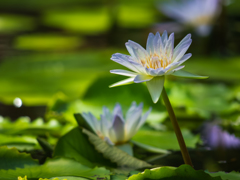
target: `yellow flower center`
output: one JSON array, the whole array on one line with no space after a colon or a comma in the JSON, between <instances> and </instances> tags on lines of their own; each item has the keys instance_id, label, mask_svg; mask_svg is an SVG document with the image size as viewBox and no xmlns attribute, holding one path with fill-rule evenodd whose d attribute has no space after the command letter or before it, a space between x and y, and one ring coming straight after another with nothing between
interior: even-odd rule
<instances>
[{"instance_id":1,"label":"yellow flower center","mask_svg":"<svg viewBox=\"0 0 240 180\"><path fill-rule=\"evenodd\" d=\"M152 56L152 54L148 57L146 59L142 59L141 62L142 65L147 67L148 68L156 69L161 68L165 69L170 63L171 65L171 59L168 59L166 55L162 57L161 55L161 58L158 54L154 53Z\"/></svg>"}]
</instances>

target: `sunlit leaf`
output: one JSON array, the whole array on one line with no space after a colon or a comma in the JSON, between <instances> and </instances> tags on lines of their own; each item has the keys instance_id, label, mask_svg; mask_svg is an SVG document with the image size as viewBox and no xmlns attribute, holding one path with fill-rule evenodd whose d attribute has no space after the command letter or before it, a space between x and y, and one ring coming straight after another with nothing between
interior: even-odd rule
<instances>
[{"instance_id":1,"label":"sunlit leaf","mask_svg":"<svg viewBox=\"0 0 240 180\"><path fill-rule=\"evenodd\" d=\"M32 167L27 166L23 168L10 169L6 170L0 170L0 179L9 180L13 180L18 179L16 178L20 176L22 177L27 176L28 179L35 178L35 179L42 178L62 177L71 176L90 178L96 180L99 178L109 178L110 172L110 171L103 168L104 167L98 168L96 167L92 169L81 164L71 159L66 159L60 158L62 159L54 159L47 161L44 165L30 166Z\"/></svg>"},{"instance_id":2,"label":"sunlit leaf","mask_svg":"<svg viewBox=\"0 0 240 180\"><path fill-rule=\"evenodd\" d=\"M173 167L163 167L151 169L147 169L143 172L132 176L127 179L130 180L145 180L149 179L156 180L166 180L164 179L173 180L183 180L181 179L188 180L221 180L221 178L219 177L212 177L208 174L201 170L194 170L191 166L187 165L181 165L181 166L177 168Z\"/></svg>"},{"instance_id":3,"label":"sunlit leaf","mask_svg":"<svg viewBox=\"0 0 240 180\"><path fill-rule=\"evenodd\" d=\"M4 169L5 170L10 169L23 168L26 166L34 166L38 165L38 161L33 159L32 158L30 154L24 153L20 153L16 148L12 148L10 149L5 146L0 146L0 160L1 158L0 165L0 169Z\"/></svg>"},{"instance_id":4,"label":"sunlit leaf","mask_svg":"<svg viewBox=\"0 0 240 180\"><path fill-rule=\"evenodd\" d=\"M52 10L45 13L44 20L45 24L49 25L50 26L62 28L67 30L80 32L86 34L98 34L107 31L111 26L111 21L109 11L106 7L100 8L90 8L84 7L86 8L77 9L65 10L67 9L61 10ZM80 23L75 23L78 22Z\"/></svg>"},{"instance_id":5,"label":"sunlit leaf","mask_svg":"<svg viewBox=\"0 0 240 180\"><path fill-rule=\"evenodd\" d=\"M136 134L132 139L133 140L140 143L145 144L150 146L159 148L164 149L177 150L181 149L179 147L175 133L172 131L167 131L163 132L150 130L139 130ZM182 133L186 143L187 147L193 148L195 147L197 142L199 142L200 138L199 136L194 136L194 135L190 133L190 131L186 129L182 129Z\"/></svg>"},{"instance_id":6,"label":"sunlit leaf","mask_svg":"<svg viewBox=\"0 0 240 180\"><path fill-rule=\"evenodd\" d=\"M35 34L33 35L26 35L18 36L15 41L15 48L23 50L34 50L38 51L45 50L49 51L54 50L65 50L74 49L81 45L83 42L83 41L80 37L68 36L52 34Z\"/></svg>"},{"instance_id":7,"label":"sunlit leaf","mask_svg":"<svg viewBox=\"0 0 240 180\"><path fill-rule=\"evenodd\" d=\"M115 164L112 163L108 160L104 158L102 154L96 151L94 147L89 141L87 135L83 134L81 129L78 127L76 127L68 133L60 138L55 148L54 153L54 157L65 157L74 159L82 164L90 167L94 167L94 165L98 164L102 165L106 165L110 166Z\"/></svg>"},{"instance_id":8,"label":"sunlit leaf","mask_svg":"<svg viewBox=\"0 0 240 180\"><path fill-rule=\"evenodd\" d=\"M219 176L223 179L221 180L239 180L240 176L240 173L238 172L233 171L229 173L220 171L221 172L209 173L210 176L215 177Z\"/></svg>"}]
</instances>

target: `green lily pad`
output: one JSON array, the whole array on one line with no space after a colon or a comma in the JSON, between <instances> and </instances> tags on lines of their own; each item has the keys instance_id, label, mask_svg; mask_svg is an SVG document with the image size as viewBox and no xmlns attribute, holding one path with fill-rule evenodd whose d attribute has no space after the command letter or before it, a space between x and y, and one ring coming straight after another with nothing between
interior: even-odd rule
<instances>
[{"instance_id":1,"label":"green lily pad","mask_svg":"<svg viewBox=\"0 0 240 180\"><path fill-rule=\"evenodd\" d=\"M65 50L74 49L80 46L83 42L83 40L79 37L58 35L54 34L35 34L31 35L26 35L18 36L15 40L14 47L18 49L25 50L34 50L39 51L46 50L44 51L61 50Z\"/></svg>"},{"instance_id":2,"label":"green lily pad","mask_svg":"<svg viewBox=\"0 0 240 180\"><path fill-rule=\"evenodd\" d=\"M154 147L162 149L176 150L180 150L175 133L172 131L167 131L163 132L150 130L139 130L136 134L132 139L134 141L144 144ZM200 138L197 134L197 137L190 133L190 131L186 129L182 129L182 133L187 146L187 147L191 148L195 148L197 142L199 142Z\"/></svg>"},{"instance_id":3,"label":"green lily pad","mask_svg":"<svg viewBox=\"0 0 240 180\"><path fill-rule=\"evenodd\" d=\"M4 169L5 170L10 169L23 168L26 166L34 166L38 165L38 161L33 159L32 159L30 154L23 153L19 153L17 149L16 148L12 148L10 149L5 146L0 146L0 160L1 158L0 165L0 169Z\"/></svg>"},{"instance_id":4,"label":"green lily pad","mask_svg":"<svg viewBox=\"0 0 240 180\"><path fill-rule=\"evenodd\" d=\"M220 171L221 172L209 173L210 176L215 177L219 176L223 179L221 180L239 180L240 176L240 173L238 172L233 171L229 173L224 172Z\"/></svg>"},{"instance_id":5,"label":"green lily pad","mask_svg":"<svg viewBox=\"0 0 240 180\"><path fill-rule=\"evenodd\" d=\"M81 128L77 127L76 127L68 133L60 138L55 148L53 156L56 157L63 157L70 158L74 159L84 165L91 167L93 167L98 164L99 165L113 166L116 164L111 163L110 160L104 158L102 154L96 151L94 146L90 143L87 136L83 133Z\"/></svg>"},{"instance_id":6,"label":"green lily pad","mask_svg":"<svg viewBox=\"0 0 240 180\"><path fill-rule=\"evenodd\" d=\"M106 7L96 8L90 8L86 7L79 9L73 8L69 10L65 9L61 10L53 10L46 12L45 12L43 20L45 24L50 26L57 27L68 30L72 31L79 32L86 34L97 34L105 32L111 27L111 20L110 16L109 11ZM80 22L81 23L76 23L76 22ZM64 22L66 23L61 23Z\"/></svg>"},{"instance_id":7,"label":"green lily pad","mask_svg":"<svg viewBox=\"0 0 240 180\"><path fill-rule=\"evenodd\" d=\"M216 180L220 180L222 179L218 176L219 177L212 177L208 174L201 170L194 170L191 166L187 165L181 165L181 166L177 168L173 167L163 167L151 169L147 169L143 172L132 176L127 179L130 180L173 180Z\"/></svg>"},{"instance_id":8,"label":"green lily pad","mask_svg":"<svg viewBox=\"0 0 240 180\"><path fill-rule=\"evenodd\" d=\"M49 160L43 165L30 166L26 166L23 168L10 169L6 170L1 169L0 172L0 179L9 180L13 180L17 179L18 176L24 177L25 176L30 179L46 178L59 177L73 176L93 179L96 180L100 178L110 178L110 171L102 167L100 168L96 167L92 169L83 165L78 162L71 159L66 159L62 158L60 159L55 159Z\"/></svg>"}]
</instances>

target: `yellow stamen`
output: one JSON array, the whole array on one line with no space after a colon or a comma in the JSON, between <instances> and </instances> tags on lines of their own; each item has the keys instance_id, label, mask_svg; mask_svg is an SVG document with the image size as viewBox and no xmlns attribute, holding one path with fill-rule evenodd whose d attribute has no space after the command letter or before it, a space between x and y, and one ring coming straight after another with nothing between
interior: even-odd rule
<instances>
[{"instance_id":1,"label":"yellow stamen","mask_svg":"<svg viewBox=\"0 0 240 180\"><path fill-rule=\"evenodd\" d=\"M161 68L165 69L170 63L171 65L171 60L169 60L165 54L163 57L158 55L159 54L154 53L153 55L151 54L150 56L145 59L141 59L141 61L140 61L142 65L147 67L148 68L156 69Z\"/></svg>"}]
</instances>

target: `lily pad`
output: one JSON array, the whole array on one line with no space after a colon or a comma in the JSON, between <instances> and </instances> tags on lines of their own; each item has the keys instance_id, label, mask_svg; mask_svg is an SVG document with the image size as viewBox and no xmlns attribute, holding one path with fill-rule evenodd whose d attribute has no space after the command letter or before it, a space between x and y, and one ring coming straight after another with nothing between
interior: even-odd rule
<instances>
[{"instance_id":1,"label":"lily pad","mask_svg":"<svg viewBox=\"0 0 240 180\"><path fill-rule=\"evenodd\" d=\"M148 145L154 147L162 149L176 150L180 150L175 133L172 131L167 131L163 132L150 130L141 130L136 133L136 135L131 139L133 140L140 143ZM186 143L187 147L191 148L195 148L197 142L199 142L200 138L197 134L197 137L190 133L190 131L186 129L182 129L182 133Z\"/></svg>"},{"instance_id":2,"label":"lily pad","mask_svg":"<svg viewBox=\"0 0 240 180\"><path fill-rule=\"evenodd\" d=\"M132 176L127 179L130 180L173 180L216 180L220 180L222 179L218 176L219 177L212 177L208 174L201 170L194 170L191 166L187 165L181 165L181 166L177 168L173 167L163 167L151 169L147 169L143 172Z\"/></svg>"}]
</instances>

